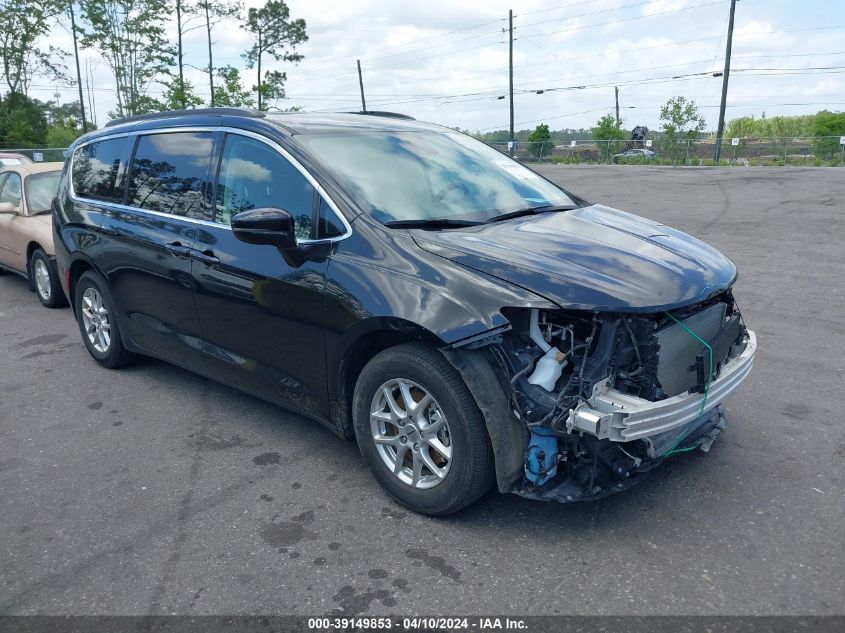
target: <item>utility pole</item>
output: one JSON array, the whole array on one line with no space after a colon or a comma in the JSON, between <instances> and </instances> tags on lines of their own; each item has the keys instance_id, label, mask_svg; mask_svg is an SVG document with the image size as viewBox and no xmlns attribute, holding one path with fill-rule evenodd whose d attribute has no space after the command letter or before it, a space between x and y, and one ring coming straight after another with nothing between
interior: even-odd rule
<instances>
[{"instance_id":1,"label":"utility pole","mask_svg":"<svg viewBox=\"0 0 845 633\"><path fill-rule=\"evenodd\" d=\"M69 1L69 7L74 47L75 62L76 68L78 88L79 100L81 114L83 134L88 132L87 126L84 101L78 50L77 37L77 33L75 25L75 17L73 4L73 0Z\"/></svg>"},{"instance_id":2,"label":"utility pole","mask_svg":"<svg viewBox=\"0 0 845 633\"><path fill-rule=\"evenodd\" d=\"M513 12L511 8L509 11L509 82L510 124L509 128L510 132L511 149L513 147L514 137L514 111L513 88Z\"/></svg>"},{"instance_id":3,"label":"utility pole","mask_svg":"<svg viewBox=\"0 0 845 633\"><path fill-rule=\"evenodd\" d=\"M715 160L717 164L720 159L722 139L724 131L724 126L727 94L730 69L731 52L736 0L731 0L728 29L727 38L725 60L719 117L715 149Z\"/></svg>"},{"instance_id":4,"label":"utility pole","mask_svg":"<svg viewBox=\"0 0 845 633\"><path fill-rule=\"evenodd\" d=\"M92 122L95 127L97 126L97 120L96 103L94 99L94 86L93 65L90 59L86 59L86 88L89 107L89 111L92 117Z\"/></svg>"},{"instance_id":5,"label":"utility pole","mask_svg":"<svg viewBox=\"0 0 845 633\"><path fill-rule=\"evenodd\" d=\"M616 122L618 128L621 122L620 120L619 107L619 90L617 85L615 88L615 102Z\"/></svg>"},{"instance_id":6,"label":"utility pole","mask_svg":"<svg viewBox=\"0 0 845 633\"><path fill-rule=\"evenodd\" d=\"M184 109L186 108L184 76L183 73L183 57L182 34L181 0L176 0L175 7L176 12L177 34L177 58L179 78L179 89L178 98L181 103L181 108Z\"/></svg>"},{"instance_id":7,"label":"utility pole","mask_svg":"<svg viewBox=\"0 0 845 633\"><path fill-rule=\"evenodd\" d=\"M362 106L362 112L365 113L367 112L365 100L363 83L362 76L362 72L361 68L360 59L358 59L357 62L358 75Z\"/></svg>"}]
</instances>

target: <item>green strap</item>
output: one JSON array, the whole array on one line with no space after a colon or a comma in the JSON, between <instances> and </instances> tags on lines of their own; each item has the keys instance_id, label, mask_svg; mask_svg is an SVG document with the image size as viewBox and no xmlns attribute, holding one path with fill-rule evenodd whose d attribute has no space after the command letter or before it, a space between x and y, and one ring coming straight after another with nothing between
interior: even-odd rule
<instances>
[{"instance_id":1,"label":"green strap","mask_svg":"<svg viewBox=\"0 0 845 633\"><path fill-rule=\"evenodd\" d=\"M702 344L708 351L709 367L709 371L705 381L705 387L704 396L702 400L699 416L703 414L705 408L710 385L711 378L713 373L713 352L712 347L685 324L672 315L666 312L667 315L687 332ZM681 436L663 456L668 456L672 454L690 451L697 447L689 447L682 449L675 450L676 448L686 436Z\"/></svg>"}]
</instances>

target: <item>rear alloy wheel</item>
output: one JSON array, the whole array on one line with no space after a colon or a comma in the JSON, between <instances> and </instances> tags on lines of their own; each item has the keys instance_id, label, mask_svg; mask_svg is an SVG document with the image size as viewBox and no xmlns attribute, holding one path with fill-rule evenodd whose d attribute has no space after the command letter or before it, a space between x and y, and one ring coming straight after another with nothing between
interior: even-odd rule
<instances>
[{"instance_id":1,"label":"rear alloy wheel","mask_svg":"<svg viewBox=\"0 0 845 633\"><path fill-rule=\"evenodd\" d=\"M485 494L493 484L493 457L485 422L471 394L459 374L437 350L420 343L408 343L385 350L369 361L358 378L353 398L353 421L357 442L364 458L379 483L397 502L419 513L440 516L456 512Z\"/></svg>"},{"instance_id":2,"label":"rear alloy wheel","mask_svg":"<svg viewBox=\"0 0 845 633\"><path fill-rule=\"evenodd\" d=\"M102 365L109 368L117 368L127 364L134 356L124 348L121 338L112 301L105 283L99 275L89 271L80 276L75 289L75 304L77 321L86 347L93 358Z\"/></svg>"},{"instance_id":3,"label":"rear alloy wheel","mask_svg":"<svg viewBox=\"0 0 845 633\"><path fill-rule=\"evenodd\" d=\"M50 259L42 249L38 248L32 254L29 264L29 270L30 280L40 301L45 307L52 308L67 306L67 301L61 286L55 261Z\"/></svg>"}]
</instances>

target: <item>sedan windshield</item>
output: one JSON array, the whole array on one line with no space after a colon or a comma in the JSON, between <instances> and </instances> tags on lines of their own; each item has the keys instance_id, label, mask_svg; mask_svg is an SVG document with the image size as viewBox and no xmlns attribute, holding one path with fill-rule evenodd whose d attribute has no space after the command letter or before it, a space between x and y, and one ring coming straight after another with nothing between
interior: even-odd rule
<instances>
[{"instance_id":1,"label":"sedan windshield","mask_svg":"<svg viewBox=\"0 0 845 633\"><path fill-rule=\"evenodd\" d=\"M472 221L487 221L500 215L527 209L574 207L574 202L564 191L498 151L463 134L453 133L384 131L373 133L300 135L297 140L309 149L356 199L360 206L380 222L386 223L449 219Z\"/></svg>"},{"instance_id":2,"label":"sedan windshield","mask_svg":"<svg viewBox=\"0 0 845 633\"><path fill-rule=\"evenodd\" d=\"M52 201L57 192L61 174L61 170L30 175L26 179L25 183L27 207L30 214L48 211L50 210Z\"/></svg>"}]
</instances>

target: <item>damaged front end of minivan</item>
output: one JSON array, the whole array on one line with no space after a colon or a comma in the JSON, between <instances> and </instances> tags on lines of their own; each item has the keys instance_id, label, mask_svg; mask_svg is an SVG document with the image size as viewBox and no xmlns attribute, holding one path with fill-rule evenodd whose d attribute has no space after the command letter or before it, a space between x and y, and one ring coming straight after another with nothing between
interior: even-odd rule
<instances>
[{"instance_id":1,"label":"damaged front end of minivan","mask_svg":"<svg viewBox=\"0 0 845 633\"><path fill-rule=\"evenodd\" d=\"M564 502L599 498L635 484L647 472L673 454L698 450L707 452L726 424L721 403L745 380L751 369L756 348L755 336L745 324L729 289L705 301L666 311L646 313L529 309L504 310L512 326L509 331L476 343L489 362L507 398L510 423L523 426L522 472L509 478L510 491L526 497Z\"/></svg>"}]
</instances>

